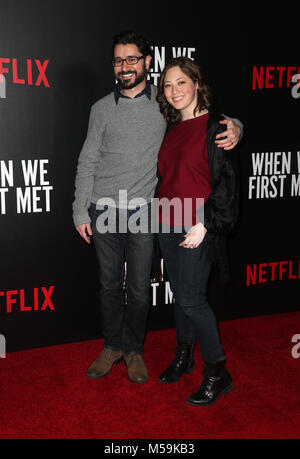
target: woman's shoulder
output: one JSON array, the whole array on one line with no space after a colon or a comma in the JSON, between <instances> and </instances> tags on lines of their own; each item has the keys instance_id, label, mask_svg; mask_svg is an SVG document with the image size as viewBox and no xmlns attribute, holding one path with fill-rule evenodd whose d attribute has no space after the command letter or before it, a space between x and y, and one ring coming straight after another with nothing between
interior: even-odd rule
<instances>
[{"instance_id":1,"label":"woman's shoulder","mask_svg":"<svg viewBox=\"0 0 300 459\"><path fill-rule=\"evenodd\" d=\"M209 113L208 127L212 126L216 126L220 123L219 122L225 119L224 115L217 111L213 110L212 109Z\"/></svg>"},{"instance_id":2,"label":"woman's shoulder","mask_svg":"<svg viewBox=\"0 0 300 459\"><path fill-rule=\"evenodd\" d=\"M207 135L215 136L216 135L223 132L227 129L225 124L220 124L220 121L226 119L222 114L216 111L209 111L209 118L207 126Z\"/></svg>"}]
</instances>

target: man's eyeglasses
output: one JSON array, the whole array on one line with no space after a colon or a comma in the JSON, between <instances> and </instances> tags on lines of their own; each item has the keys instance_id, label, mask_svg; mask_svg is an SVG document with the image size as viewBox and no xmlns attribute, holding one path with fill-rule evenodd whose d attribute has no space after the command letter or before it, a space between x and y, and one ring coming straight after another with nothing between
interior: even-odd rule
<instances>
[{"instance_id":1,"label":"man's eyeglasses","mask_svg":"<svg viewBox=\"0 0 300 459\"><path fill-rule=\"evenodd\" d=\"M118 67L122 66L124 61L125 61L127 65L133 65L137 64L139 60L145 57L144 55L140 56L128 56L125 58L124 59L120 58L114 58L112 61L113 68L114 67Z\"/></svg>"}]
</instances>

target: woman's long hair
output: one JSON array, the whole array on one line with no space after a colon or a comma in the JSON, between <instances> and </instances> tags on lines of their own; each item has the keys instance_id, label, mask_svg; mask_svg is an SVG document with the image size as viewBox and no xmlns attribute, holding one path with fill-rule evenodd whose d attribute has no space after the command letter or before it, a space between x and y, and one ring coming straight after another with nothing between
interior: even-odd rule
<instances>
[{"instance_id":1,"label":"woman's long hair","mask_svg":"<svg viewBox=\"0 0 300 459\"><path fill-rule=\"evenodd\" d=\"M164 69L160 77L158 84L157 100L159 104L161 113L162 113L166 121L170 123L174 123L181 120L181 113L170 104L165 97L164 92L165 77L168 70L174 67L179 67L185 75L187 75L194 83L198 82L197 97L197 104L194 110L194 115L204 109L212 110L214 107L213 95L209 87L205 81L199 66L192 60L186 57L180 57L169 60Z\"/></svg>"}]
</instances>

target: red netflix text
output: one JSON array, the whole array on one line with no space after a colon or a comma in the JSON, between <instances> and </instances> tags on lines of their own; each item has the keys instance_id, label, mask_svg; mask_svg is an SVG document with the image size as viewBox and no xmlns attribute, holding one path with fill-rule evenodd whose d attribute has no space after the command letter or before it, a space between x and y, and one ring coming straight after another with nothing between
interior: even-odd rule
<instances>
[{"instance_id":1,"label":"red netflix text","mask_svg":"<svg viewBox=\"0 0 300 459\"><path fill-rule=\"evenodd\" d=\"M284 261L276 261L272 262L255 264L251 265L247 265L246 270L246 285L249 286L273 281L292 280L300 279L300 260L297 261L293 260L286 260Z\"/></svg>"},{"instance_id":2,"label":"red netflix text","mask_svg":"<svg viewBox=\"0 0 300 459\"><path fill-rule=\"evenodd\" d=\"M46 70L50 61L45 59L42 63L39 59L26 59L26 61L19 62L19 60L15 58L0 58L0 76L7 74L12 74L12 82L15 84L32 85L39 86L43 85L49 89L50 85L46 75ZM20 68L22 68L22 72L21 72Z\"/></svg>"},{"instance_id":3,"label":"red netflix text","mask_svg":"<svg viewBox=\"0 0 300 459\"><path fill-rule=\"evenodd\" d=\"M292 77L296 74L300 74L300 66L296 67L297 66L253 66L252 81L252 90L263 89L290 87Z\"/></svg>"},{"instance_id":4,"label":"red netflix text","mask_svg":"<svg viewBox=\"0 0 300 459\"><path fill-rule=\"evenodd\" d=\"M35 287L30 291L22 289L18 290L0 291L0 313L22 312L29 311L43 311L47 309L53 310L55 309L51 298L54 288L54 286L50 286L49 288L43 287Z\"/></svg>"}]
</instances>

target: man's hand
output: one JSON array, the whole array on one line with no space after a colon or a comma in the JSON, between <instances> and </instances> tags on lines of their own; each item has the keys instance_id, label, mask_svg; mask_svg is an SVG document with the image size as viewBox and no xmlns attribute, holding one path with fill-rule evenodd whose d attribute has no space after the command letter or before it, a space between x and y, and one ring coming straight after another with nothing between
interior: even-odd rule
<instances>
[{"instance_id":1,"label":"man's hand","mask_svg":"<svg viewBox=\"0 0 300 459\"><path fill-rule=\"evenodd\" d=\"M76 227L76 229L79 233L82 238L89 244L90 244L90 237L88 236L92 236L92 232L91 228L90 223L86 223L88 224L83 224Z\"/></svg>"},{"instance_id":2,"label":"man's hand","mask_svg":"<svg viewBox=\"0 0 300 459\"><path fill-rule=\"evenodd\" d=\"M234 148L237 144L239 140L240 134L240 127L237 125L231 120L226 119L219 122L222 124L226 124L227 126L227 130L221 133L216 136L216 139L218 139L222 138L222 140L216 140L215 139L215 143L219 146L218 147L225 149L223 150L230 150Z\"/></svg>"},{"instance_id":3,"label":"man's hand","mask_svg":"<svg viewBox=\"0 0 300 459\"><path fill-rule=\"evenodd\" d=\"M205 235L207 231L203 224L199 223L191 227L187 234L184 235L185 239L182 243L178 245L185 248L197 248L203 240Z\"/></svg>"}]
</instances>

